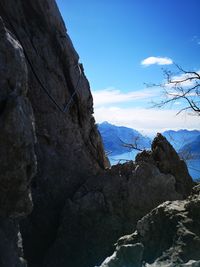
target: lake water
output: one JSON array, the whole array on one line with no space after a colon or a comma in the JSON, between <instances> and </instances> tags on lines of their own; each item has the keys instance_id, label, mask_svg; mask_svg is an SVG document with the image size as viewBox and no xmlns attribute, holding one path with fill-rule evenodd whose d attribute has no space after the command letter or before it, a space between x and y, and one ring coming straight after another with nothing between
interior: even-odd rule
<instances>
[{"instance_id":1,"label":"lake water","mask_svg":"<svg viewBox=\"0 0 200 267\"><path fill-rule=\"evenodd\" d=\"M109 156L108 155L111 165L115 165L119 163L123 163L129 160L135 160L135 157L138 153L138 151L130 151L132 152L127 152L122 154L111 156L113 155Z\"/></svg>"},{"instance_id":2,"label":"lake water","mask_svg":"<svg viewBox=\"0 0 200 267\"><path fill-rule=\"evenodd\" d=\"M138 151L130 151L132 152L127 152L122 154L113 156L109 156L109 158L111 165L114 165L119 163L123 163L129 160L135 160L135 157L138 153ZM197 160L190 160L186 161L186 163L188 167L189 172L193 179L196 180L200 178L200 159L195 159Z\"/></svg>"}]
</instances>

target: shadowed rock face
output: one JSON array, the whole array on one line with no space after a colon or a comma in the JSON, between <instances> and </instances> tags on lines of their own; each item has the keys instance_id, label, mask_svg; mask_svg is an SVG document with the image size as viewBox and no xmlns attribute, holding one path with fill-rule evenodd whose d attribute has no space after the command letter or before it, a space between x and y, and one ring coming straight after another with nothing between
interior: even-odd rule
<instances>
[{"instance_id":1,"label":"shadowed rock face","mask_svg":"<svg viewBox=\"0 0 200 267\"><path fill-rule=\"evenodd\" d=\"M135 163L131 162L105 170L106 162L100 136L96 128L93 116L93 102L88 82L84 74L83 66L78 63L78 56L67 33L55 1L51 0L17 0L1 0L0 5L0 32L1 36L0 43L0 119L1 127L0 140L1 144L0 181L3 186L0 189L0 215L5 217L0 222L0 233L10 252L5 254L5 248L0 256L0 265L4 267L23 267L22 253L17 242L20 238L17 221L9 217L17 217L28 214L32 207L29 191L30 182L34 208L31 214L20 222L20 226L24 249L24 256L28 263L28 267L90 267L101 263L113 250L113 245L120 236L132 232L138 221L148 212L164 201L169 200L183 199L189 192L192 186L191 177L184 171L180 176L171 158L179 165L178 155L161 135L153 143L153 151L139 155ZM144 246L139 244L136 248L139 253L138 259L142 258ZM65 113L60 110L70 101L73 94L73 100ZM8 234L10 228L14 232L12 236ZM126 250L122 249L120 253L124 254ZM50 98L57 102L57 107ZM38 167L36 172L36 157ZM49 97L45 91L48 90ZM4 245L0 242L0 247Z\"/></svg>"},{"instance_id":2,"label":"shadowed rock face","mask_svg":"<svg viewBox=\"0 0 200 267\"><path fill-rule=\"evenodd\" d=\"M0 216L16 216L29 213L32 209L32 203L30 198L29 189L30 182L36 171L36 160L34 150L35 137L34 132L34 120L31 106L26 96L28 85L27 87L28 72L22 48L16 39L5 28L2 20L0 20L0 35L1 39L0 46L0 73L1 77L0 82L0 124L1 128L0 135L0 146L1 150L0 157L0 185Z\"/></svg>"},{"instance_id":3,"label":"shadowed rock face","mask_svg":"<svg viewBox=\"0 0 200 267\"><path fill-rule=\"evenodd\" d=\"M11 33L6 30L1 20L0 61L0 107L1 111L0 118L1 129L0 138L1 149L0 160L0 168L1 172L0 179L1 184L0 205L0 215L5 216L16 216L29 213L33 207L30 199L28 186L35 171L35 156L33 148L35 141L33 129L34 120L31 106L25 96L27 92L34 111L36 126L36 133L38 141L35 147L38 161L38 172L33 181L32 193L34 205L34 210L32 214L23 224L23 233L25 248L25 252L30 259L28 246L31 246L31 251L35 251L36 260L39 262L55 237L60 214L66 198L70 196L88 177L101 169L104 164L104 156L100 138L92 116L92 99L88 83L83 73L79 85L79 92L76 96L68 112L64 114L58 110L43 91L29 65L27 70L25 58L21 45L23 46L33 67L51 94L61 106L69 100L79 77L78 65L78 55L74 50L54 1L1 1L0 13L6 26ZM8 239L11 248L15 239ZM13 266L3 259L6 267Z\"/></svg>"},{"instance_id":4,"label":"shadowed rock face","mask_svg":"<svg viewBox=\"0 0 200 267\"><path fill-rule=\"evenodd\" d=\"M102 263L101 267L116 267L127 266L132 267L139 266L137 267L147 266L145 267L156 266L170 267L179 266L200 266L200 225L199 221L200 207L200 186L198 185L193 189L193 193L185 200L179 201L169 201L162 204L153 210L139 221L137 224L136 230L133 234L122 237L118 240L116 252Z\"/></svg>"},{"instance_id":5,"label":"shadowed rock face","mask_svg":"<svg viewBox=\"0 0 200 267\"><path fill-rule=\"evenodd\" d=\"M145 151L139 154L136 158L136 163L132 162L114 166L109 170L95 178L89 179L66 204L63 213L63 219L58 234L58 240L51 249L47 259L47 266L54 266L59 265L59 261L52 256L52 251L56 251L62 255L62 260L68 261L70 265L79 266L94 266L94 264L100 264L104 255L109 255L112 250L112 246L122 233L131 233L136 226L138 220L159 204L167 200L183 199L191 190L193 183L191 178L187 172L182 172L183 185L176 185L181 178L174 170L176 165L178 169L180 164L182 164L177 154L173 148L162 135L158 134L153 142L152 151ZM160 223L164 230L165 226L164 218L161 218ZM65 247L59 246L64 243L67 238L69 243ZM115 253L117 253L116 257L124 251L124 247ZM160 166L168 166L168 172ZM129 266L125 262L121 265L121 260L119 266ZM127 248L126 251L132 250L132 248ZM156 238L160 241L159 234ZM168 232L164 238L168 238ZM77 251L79 251L79 256L77 258ZM142 246L137 246L137 250ZM135 251L133 255L138 255ZM132 259L136 256L131 255Z\"/></svg>"},{"instance_id":6,"label":"shadowed rock face","mask_svg":"<svg viewBox=\"0 0 200 267\"><path fill-rule=\"evenodd\" d=\"M175 150L165 137L158 133L155 139L153 140L152 145L152 151L144 151L136 156L136 162L145 161L157 166L161 173L168 174L170 174L174 176L176 181L176 189L184 198L188 196L189 195L194 184L190 175L189 174L186 164L183 160L181 160Z\"/></svg>"},{"instance_id":7,"label":"shadowed rock face","mask_svg":"<svg viewBox=\"0 0 200 267\"><path fill-rule=\"evenodd\" d=\"M182 199L182 195L176 192L175 187L175 179L172 175L160 173L159 169L154 165L144 162L136 164L131 163L117 166L98 176L90 179L81 187L72 198L67 201L63 210L63 214L56 240L45 259L45 266L60 266L64 267L66 262L71 266L93 266L102 262L103 258L112 253L113 245L120 236L124 233L131 233L135 226L138 220L153 208L167 199L173 200L176 199Z\"/></svg>"},{"instance_id":8,"label":"shadowed rock face","mask_svg":"<svg viewBox=\"0 0 200 267\"><path fill-rule=\"evenodd\" d=\"M30 183L32 178L36 173L36 158L34 150L35 139L34 119L32 109L29 101L26 96L28 87L28 74L27 67L23 51L21 46L14 36L7 30L1 18L0 19L0 130L0 218L0 266L5 267L25 266L22 259L19 259L18 236L19 227L16 218L26 215L32 211L32 202L30 192Z\"/></svg>"},{"instance_id":9,"label":"shadowed rock face","mask_svg":"<svg viewBox=\"0 0 200 267\"><path fill-rule=\"evenodd\" d=\"M190 176L185 162L179 158L179 157L175 150L167 140L165 137L160 134L157 134L157 136L154 140L152 144L152 154L153 158L156 163L157 166L162 173L171 174L176 178L176 186L177 192L181 193L182 194L184 198L188 196L190 194L193 184L191 176Z\"/></svg>"},{"instance_id":10,"label":"shadowed rock face","mask_svg":"<svg viewBox=\"0 0 200 267\"><path fill-rule=\"evenodd\" d=\"M78 65L78 55L74 49L54 0L23 1L1 0L0 15L8 29L22 46L28 62L28 80L26 80L26 91L28 88L28 97L33 109L35 120L35 129L37 140L35 147L38 165L38 171L32 182L32 194L34 209L32 213L22 224L22 233L26 256L32 261L42 262L42 259L55 238L63 207L67 198L70 198L83 182L104 168L104 153L100 136L98 132L92 115L93 111L93 102L88 82L84 74L83 67ZM9 116L15 119L24 121L25 126L27 122L28 110L25 111L23 100L19 98L13 105L5 114L7 123ZM67 112L61 112L45 93L41 82L62 109L69 101L74 91L78 90ZM8 70L15 63L16 57L5 59L10 63ZM9 157L17 158L21 152L15 149L15 153L9 153ZM20 69L15 75L10 71L7 76L20 77ZM13 147L13 137L4 149L8 151L8 147ZM16 111L15 105L19 105L23 108L20 113ZM19 134L24 141L27 137L31 143L31 137ZM18 126L9 126L16 131L20 131ZM5 168L11 167L11 162L6 162ZM11 86L16 86L17 81L11 81ZM27 68L22 75L23 78L27 73ZM20 90L25 90L21 84ZM5 53L6 47L1 50ZM2 152L2 157L6 154ZM31 170L27 166L27 171Z\"/></svg>"}]
</instances>

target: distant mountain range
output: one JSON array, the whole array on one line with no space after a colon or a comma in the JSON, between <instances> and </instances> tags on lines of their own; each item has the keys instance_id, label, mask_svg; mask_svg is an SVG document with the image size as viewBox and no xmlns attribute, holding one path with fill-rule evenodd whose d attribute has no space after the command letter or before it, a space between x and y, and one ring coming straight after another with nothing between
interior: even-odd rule
<instances>
[{"instance_id":1,"label":"distant mountain range","mask_svg":"<svg viewBox=\"0 0 200 267\"><path fill-rule=\"evenodd\" d=\"M151 139L148 137L143 136L142 134L135 130L127 127L113 125L107 122L102 122L104 123L98 124L98 128L101 134L103 140L105 151L110 155L117 155L125 153L130 151L130 149L124 146L127 144L132 144L136 145L139 149L146 149L150 148L151 144Z\"/></svg>"},{"instance_id":2,"label":"distant mountain range","mask_svg":"<svg viewBox=\"0 0 200 267\"><path fill-rule=\"evenodd\" d=\"M131 150L123 145L128 144L136 144L139 149L146 149L150 148L151 144L151 138L144 136L139 132L131 128L126 127L122 126L118 126L111 124L107 122L102 122L104 123L98 124L98 128L101 134L106 152L110 155L117 155L125 153ZM184 129L176 131L172 130L169 130L162 133L173 146L179 154L186 156L188 152L190 155L194 155L195 158L200 158L200 131L196 130L189 131L189 130Z\"/></svg>"},{"instance_id":3,"label":"distant mountain range","mask_svg":"<svg viewBox=\"0 0 200 267\"><path fill-rule=\"evenodd\" d=\"M179 150L179 153L182 157L183 158L187 160L196 159L200 159L200 135L198 135L193 141L186 144Z\"/></svg>"},{"instance_id":4,"label":"distant mountain range","mask_svg":"<svg viewBox=\"0 0 200 267\"><path fill-rule=\"evenodd\" d=\"M200 131L196 130L188 131L190 130L182 129L184 130L172 131L174 130L169 130L162 133L178 152L182 150L183 147L189 143L193 142L199 135L200 137Z\"/></svg>"},{"instance_id":5,"label":"distant mountain range","mask_svg":"<svg viewBox=\"0 0 200 267\"><path fill-rule=\"evenodd\" d=\"M124 162L127 160L134 160L135 156L140 151L132 150L124 146L124 144L133 144L137 143L137 147L141 149L149 149L151 145L152 140L148 137L143 136L142 134L135 130L127 127L113 125L107 122L102 122L104 123L98 124L98 128L101 134L103 141L105 150L112 165L120 162ZM198 179L200 176L200 131L196 130L191 131L185 129L176 131L172 130L169 130L162 133L173 146L179 154L186 162L189 169L190 174L194 179Z\"/></svg>"}]
</instances>

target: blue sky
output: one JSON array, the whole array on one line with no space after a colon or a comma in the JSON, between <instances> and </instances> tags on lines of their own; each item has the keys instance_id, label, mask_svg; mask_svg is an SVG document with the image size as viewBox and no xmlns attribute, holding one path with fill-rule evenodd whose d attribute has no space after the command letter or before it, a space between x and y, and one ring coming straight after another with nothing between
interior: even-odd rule
<instances>
[{"instance_id":1,"label":"blue sky","mask_svg":"<svg viewBox=\"0 0 200 267\"><path fill-rule=\"evenodd\" d=\"M88 0L82 1L80 0L56 0L66 25L68 32L84 66L85 72L90 83L94 98L96 120L99 122L106 120L119 125L125 125L146 132L162 131L166 128L176 129L183 128L200 128L199 119L193 116L188 118L186 114L183 114L177 118L174 110L180 108L178 104L169 109L169 107L162 111L146 109L151 101L158 99L158 90L152 88L147 90L144 84L154 82L158 83L163 81L162 67L173 68L171 64L173 62L177 63L184 68L197 71L200 70L200 22L199 18L200 2L199 0ZM150 63L149 65L140 63Z\"/></svg>"}]
</instances>

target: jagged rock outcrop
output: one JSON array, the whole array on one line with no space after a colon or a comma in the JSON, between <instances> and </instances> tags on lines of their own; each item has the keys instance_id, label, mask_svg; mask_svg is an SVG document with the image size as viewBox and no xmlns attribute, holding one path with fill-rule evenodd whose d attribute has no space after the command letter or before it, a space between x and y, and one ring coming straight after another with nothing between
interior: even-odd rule
<instances>
[{"instance_id":1,"label":"jagged rock outcrop","mask_svg":"<svg viewBox=\"0 0 200 267\"><path fill-rule=\"evenodd\" d=\"M120 267L124 266L133 267L140 267L144 266L149 267L159 267L192 266L196 267L200 266L200 184L193 189L193 193L186 200L172 201L168 201L162 204L153 210L147 215L137 222L136 230L133 234L120 238L117 243L117 248L113 255L102 263L101 267Z\"/></svg>"},{"instance_id":2,"label":"jagged rock outcrop","mask_svg":"<svg viewBox=\"0 0 200 267\"><path fill-rule=\"evenodd\" d=\"M165 137L160 134L158 134L156 138L154 140L152 144L152 155L159 169L162 173L171 174L176 178L176 186L177 192L181 193L185 199L190 193L193 186L192 178L189 174L186 164L183 159L181 160L175 150Z\"/></svg>"},{"instance_id":3,"label":"jagged rock outcrop","mask_svg":"<svg viewBox=\"0 0 200 267\"><path fill-rule=\"evenodd\" d=\"M181 160L175 150L165 137L158 133L156 137L154 139L152 143L152 151L144 151L136 156L136 162L145 161L153 164L159 168L160 172L167 174L171 174L175 177L176 181L176 191L183 195L184 198L188 196L189 195L194 184L190 175L189 174L186 164L183 160Z\"/></svg>"},{"instance_id":4,"label":"jagged rock outcrop","mask_svg":"<svg viewBox=\"0 0 200 267\"><path fill-rule=\"evenodd\" d=\"M182 199L184 197L175 191L175 178L171 175L162 174L155 166L141 161L139 164L130 163L114 167L105 173L90 179L81 187L72 198L67 200L63 211L63 215L54 245L50 248L49 252L46 256L44 266L60 266L64 267L67 261L68 266L93 266L100 263L106 255L112 252L114 242L124 233L131 233L138 220L154 207L166 200Z\"/></svg>"},{"instance_id":5,"label":"jagged rock outcrop","mask_svg":"<svg viewBox=\"0 0 200 267\"><path fill-rule=\"evenodd\" d=\"M0 205L0 214L6 218L2 222L2 240L8 240L7 244L12 248L6 259L10 257L11 261L6 263L4 256L1 254L2 267L21 267L23 254L17 252L17 240L21 238L18 232L18 221L11 219L13 226L9 224L10 217L24 215L30 212L32 204L30 199L29 190L30 182L34 208L31 214L20 222L20 227L23 244L24 256L28 263L28 267L89 267L99 263L113 251L113 245L120 236L132 232L138 220L156 206L166 200L183 199L189 192L192 186L192 179L185 171L181 176L176 172L170 154L178 162L178 157L166 140L159 135L153 146L153 152L144 152L151 157L138 156L136 163L132 162L114 167L106 171L106 161L100 136L97 130L93 116L93 103L88 81L85 77L83 67L78 61L78 55L74 49L54 0L0 0L0 15L6 27L1 26L1 55L0 117L1 128L0 139L2 143L1 158L1 165L2 171L0 179L4 185L0 199L7 192L6 204ZM12 236L8 235L8 229L15 229ZM38 167L35 175L36 163L36 157ZM182 186L181 180L185 181ZM140 250L140 245L136 248Z\"/></svg>"},{"instance_id":6,"label":"jagged rock outcrop","mask_svg":"<svg viewBox=\"0 0 200 267\"><path fill-rule=\"evenodd\" d=\"M137 156L136 164L132 162L115 166L103 173L90 179L79 188L72 198L67 201L63 211L63 215L59 230L54 244L47 255L45 261L46 266L64 266L65 262L68 262L69 266L94 266L94 263L100 263L104 255L109 255L113 248L112 246L122 233L130 233L136 225L138 220L153 208L166 200L183 199L188 189L192 187L193 183L191 178L188 173L183 173L183 180L188 182L181 187L186 191L178 192L177 187L177 177L170 174L162 173L159 167L163 160L170 158L170 154L176 156L176 164L179 164L180 160L174 150L162 135L158 135L153 143L152 152L143 152ZM167 147L166 152L163 148L160 158L155 156L160 147ZM66 244L64 240L68 240ZM77 258L77 250L79 255ZM191 187L187 188L188 184Z\"/></svg>"}]
</instances>

